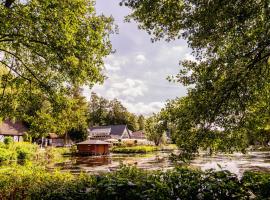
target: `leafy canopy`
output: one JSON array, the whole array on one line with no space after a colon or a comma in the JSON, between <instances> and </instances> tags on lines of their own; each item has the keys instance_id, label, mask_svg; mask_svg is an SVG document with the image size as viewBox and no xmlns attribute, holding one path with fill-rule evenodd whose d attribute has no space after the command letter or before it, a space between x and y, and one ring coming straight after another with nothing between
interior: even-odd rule
<instances>
[{"instance_id":1,"label":"leafy canopy","mask_svg":"<svg viewBox=\"0 0 270 200\"><path fill-rule=\"evenodd\" d=\"M189 46L193 51L196 61L181 61L182 69L173 79L189 87L188 97L176 100L172 114L185 119L173 118L177 121L181 120L186 123L181 123L182 127L177 130L186 143L189 149L196 150L205 144L205 139L213 139L222 132L221 137L226 136L232 141L225 144L230 148L240 145L235 138L245 141L242 129L250 118L252 110L256 112L261 110L265 116L269 116L269 98L262 104L265 109L259 109L257 102L261 102L261 95L269 96L270 44L269 40L270 32L270 3L266 0L255 1L251 0L243 1L215 0L122 0L124 4L132 9L132 13L128 16L126 20L135 20L141 29L144 29L153 36L153 42L164 38L168 41L180 38L187 40Z\"/></svg>"},{"instance_id":2,"label":"leafy canopy","mask_svg":"<svg viewBox=\"0 0 270 200\"><path fill-rule=\"evenodd\" d=\"M112 31L112 19L104 16L96 16L93 0L68 0L64 1L52 0L31 0L27 1L13 0L7 0L5 1L0 1L0 61L1 67L8 69L12 77L8 78L1 76L1 92L0 101L2 106L13 102L13 109L20 100L16 98L24 93L38 92L51 102L56 101L58 97L66 92L70 86L80 86L85 85L92 86L94 83L103 81L104 77L102 73L103 65L103 58L111 52L111 45L109 39L109 35ZM12 92L7 92L8 86ZM1 112L1 117L5 114Z\"/></svg>"}]
</instances>

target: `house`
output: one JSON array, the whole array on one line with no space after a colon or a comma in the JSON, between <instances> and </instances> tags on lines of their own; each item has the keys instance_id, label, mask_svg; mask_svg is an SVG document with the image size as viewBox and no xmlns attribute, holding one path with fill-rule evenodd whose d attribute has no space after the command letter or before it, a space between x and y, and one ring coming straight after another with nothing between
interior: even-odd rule
<instances>
[{"instance_id":1,"label":"house","mask_svg":"<svg viewBox=\"0 0 270 200\"><path fill-rule=\"evenodd\" d=\"M98 140L88 140L78 143L77 144L78 153L80 154L95 155L105 155L109 154L109 147L110 143L104 141Z\"/></svg>"},{"instance_id":2,"label":"house","mask_svg":"<svg viewBox=\"0 0 270 200\"><path fill-rule=\"evenodd\" d=\"M59 136L55 133L49 133L47 137L46 136L46 141L45 143L49 146L58 147L69 146L73 144L73 143L69 136L66 134L63 136Z\"/></svg>"},{"instance_id":3,"label":"house","mask_svg":"<svg viewBox=\"0 0 270 200\"><path fill-rule=\"evenodd\" d=\"M0 141L4 141L4 138L7 137L12 137L14 141L23 141L23 135L26 133L27 129L25 125L21 122L20 121L12 122L12 121L7 119L1 122L0 123Z\"/></svg>"},{"instance_id":4,"label":"house","mask_svg":"<svg viewBox=\"0 0 270 200\"><path fill-rule=\"evenodd\" d=\"M131 137L131 139L140 140L146 140L147 139L146 136L143 131L139 130L141 131L138 131L132 132Z\"/></svg>"},{"instance_id":5,"label":"house","mask_svg":"<svg viewBox=\"0 0 270 200\"><path fill-rule=\"evenodd\" d=\"M104 140L117 139L115 140L124 139L130 139L132 132L128 129L127 125L110 125L108 126L102 126L94 127L90 128L89 133L89 138L91 139Z\"/></svg>"}]
</instances>

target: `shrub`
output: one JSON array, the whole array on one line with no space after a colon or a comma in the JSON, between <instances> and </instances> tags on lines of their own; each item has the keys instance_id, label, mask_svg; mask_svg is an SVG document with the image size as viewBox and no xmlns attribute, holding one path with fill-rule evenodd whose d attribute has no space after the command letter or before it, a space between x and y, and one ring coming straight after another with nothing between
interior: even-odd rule
<instances>
[{"instance_id":1,"label":"shrub","mask_svg":"<svg viewBox=\"0 0 270 200\"><path fill-rule=\"evenodd\" d=\"M0 163L7 162L9 162L13 160L16 160L16 152L8 149L2 148L0 148Z\"/></svg>"},{"instance_id":2,"label":"shrub","mask_svg":"<svg viewBox=\"0 0 270 200\"><path fill-rule=\"evenodd\" d=\"M270 195L270 174L268 173L256 172L252 172L249 171L245 172L242 178L242 181L245 187L246 188L252 192L258 199L269 199Z\"/></svg>"},{"instance_id":3,"label":"shrub","mask_svg":"<svg viewBox=\"0 0 270 200\"><path fill-rule=\"evenodd\" d=\"M117 153L146 153L155 151L159 150L159 148L155 146L134 146L130 147L113 147L111 150L112 152Z\"/></svg>"},{"instance_id":4,"label":"shrub","mask_svg":"<svg viewBox=\"0 0 270 200\"><path fill-rule=\"evenodd\" d=\"M157 171L147 171L131 167L122 166L121 170L111 173L107 173L100 175L91 175L83 174L75 176L69 173L51 172L46 172L42 167L24 166L15 166L0 170L0 199L6 200L9 199L41 199L45 200L62 199L86 199L137 200L141 199L158 200L185 199L203 199L207 200L222 199L251 199L251 191L255 195L254 198L261 199L265 199L269 198L269 174L249 172L245 173L241 181L233 174L227 171L217 171L219 172L210 171L204 172L187 168L176 168L167 172Z\"/></svg>"},{"instance_id":5,"label":"shrub","mask_svg":"<svg viewBox=\"0 0 270 200\"><path fill-rule=\"evenodd\" d=\"M4 137L4 144L9 145L14 142L13 138L9 136L10 137Z\"/></svg>"}]
</instances>

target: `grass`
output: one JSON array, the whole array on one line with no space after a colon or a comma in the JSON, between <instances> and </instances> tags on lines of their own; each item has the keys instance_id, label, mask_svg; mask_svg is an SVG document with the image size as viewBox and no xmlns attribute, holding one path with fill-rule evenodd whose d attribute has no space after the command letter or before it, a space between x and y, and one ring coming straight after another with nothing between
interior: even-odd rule
<instances>
[{"instance_id":1,"label":"grass","mask_svg":"<svg viewBox=\"0 0 270 200\"><path fill-rule=\"evenodd\" d=\"M159 150L159 148L155 146L134 146L130 147L113 147L111 150L111 152L116 153L146 153L155 151Z\"/></svg>"}]
</instances>

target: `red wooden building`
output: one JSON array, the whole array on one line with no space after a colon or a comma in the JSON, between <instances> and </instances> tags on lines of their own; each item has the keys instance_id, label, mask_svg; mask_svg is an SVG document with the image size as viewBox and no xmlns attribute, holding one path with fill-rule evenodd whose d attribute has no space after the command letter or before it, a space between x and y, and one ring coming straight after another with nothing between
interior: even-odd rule
<instances>
[{"instance_id":1,"label":"red wooden building","mask_svg":"<svg viewBox=\"0 0 270 200\"><path fill-rule=\"evenodd\" d=\"M77 144L78 153L81 154L98 155L105 155L109 154L109 147L110 143L99 140L88 140L78 143Z\"/></svg>"}]
</instances>

